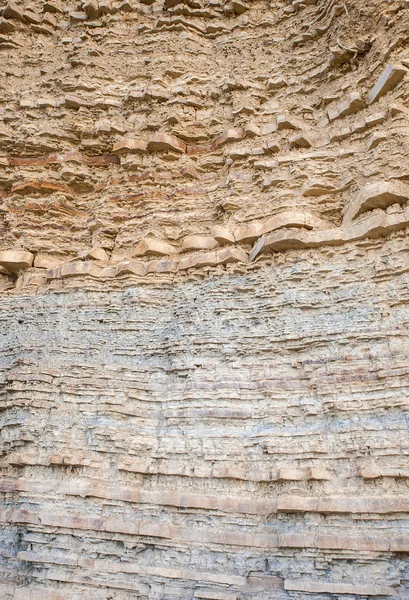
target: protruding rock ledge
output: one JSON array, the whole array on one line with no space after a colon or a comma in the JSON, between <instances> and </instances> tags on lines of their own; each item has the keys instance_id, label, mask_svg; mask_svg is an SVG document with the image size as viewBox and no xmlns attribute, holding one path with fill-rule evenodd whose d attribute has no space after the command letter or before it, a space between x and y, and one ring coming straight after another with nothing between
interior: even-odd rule
<instances>
[{"instance_id":1,"label":"protruding rock ledge","mask_svg":"<svg viewBox=\"0 0 409 600\"><path fill-rule=\"evenodd\" d=\"M156 490L146 490L126 487L117 487L113 489L97 480L90 479L85 482L79 480L62 483L55 487L55 482L45 482L21 480L12 480L2 479L0 483L0 491L28 491L44 493L52 491L61 495L112 499L139 504L154 504L184 508L197 508L221 511L228 513L243 513L259 515L266 515L276 512L277 503L276 499L256 499L246 496L214 495L155 489Z\"/></svg>"},{"instance_id":2,"label":"protruding rock ledge","mask_svg":"<svg viewBox=\"0 0 409 600\"><path fill-rule=\"evenodd\" d=\"M396 596L397 592L394 588L383 585L356 584L337 582L338 583L333 583L322 581L311 581L289 580L285 580L284 585L284 589L290 591L298 591L310 593L348 594L370 596Z\"/></svg>"},{"instance_id":3,"label":"protruding rock ledge","mask_svg":"<svg viewBox=\"0 0 409 600\"><path fill-rule=\"evenodd\" d=\"M29 285L40 285L47 279L57 279L67 277L88 275L100 279L109 279L126 273L144 277L151 274L175 273L193 268L214 267L218 265L236 262L245 264L255 259L259 254L264 252L340 245L369 238L378 238L409 227L409 207L389 212L378 209L363 220L352 224L330 229L316 229L312 231L305 230L308 222L303 212L292 216L299 219L299 228L288 227L288 214L275 217L257 227L270 227L273 222L280 229L269 234L263 234L258 240L249 254L243 249L237 246L227 246L221 249L202 253L198 252L186 255L180 258L170 258L177 249L164 242L147 238L139 245L137 254L163 256L162 260L140 262L130 259L111 265L103 266L95 255L96 261L78 261L50 268L42 273L38 271L25 274L19 281L18 287ZM8 253L15 251L6 251L0 254L0 265L13 272L29 268L33 263L34 255L29 252L20 253L17 257ZM211 245L216 241L212 236L193 236L198 245L207 243L212 240ZM316 217L310 221L310 226L326 223L321 219ZM250 236L256 229L251 230L252 224L245 235ZM41 264L47 264L43 257ZM222 239L227 239L227 232ZM190 243L189 249L194 249Z\"/></svg>"},{"instance_id":4,"label":"protruding rock ledge","mask_svg":"<svg viewBox=\"0 0 409 600\"><path fill-rule=\"evenodd\" d=\"M369 238L374 238L383 237L393 232L406 228L409 224L409 207L399 212L388 214L382 211L382 214L372 214L363 221L349 225L331 229L314 231L309 231L291 228L292 229L283 229L264 236L264 242L257 247L257 252L250 252L253 261L260 252L269 251L283 251L291 249L314 248L326 246L334 246Z\"/></svg>"},{"instance_id":5,"label":"protruding rock ledge","mask_svg":"<svg viewBox=\"0 0 409 600\"><path fill-rule=\"evenodd\" d=\"M328 228L329 222L308 211L284 211L262 222L254 222L241 227L235 231L235 238L237 242L250 242L255 240L262 235L277 229L293 227L309 229L323 229Z\"/></svg>"},{"instance_id":6,"label":"protruding rock ledge","mask_svg":"<svg viewBox=\"0 0 409 600\"><path fill-rule=\"evenodd\" d=\"M34 254L30 252L26 251L14 250L6 250L4 251L0 251L0 265L6 269L11 272L17 272L28 268L32 266L34 258Z\"/></svg>"},{"instance_id":7,"label":"protruding rock ledge","mask_svg":"<svg viewBox=\"0 0 409 600\"><path fill-rule=\"evenodd\" d=\"M211 250L216 247L218 243L216 239L211 236L205 236L194 235L190 236L187 236L183 239L181 249L183 251L207 250Z\"/></svg>"},{"instance_id":8,"label":"protruding rock ledge","mask_svg":"<svg viewBox=\"0 0 409 600\"><path fill-rule=\"evenodd\" d=\"M310 497L288 496L280 496L277 501L277 512L306 512L329 513L359 513L376 514L405 513L409 512L409 498L392 496L387 497L383 496L378 498L373 496L369 497Z\"/></svg>"},{"instance_id":9,"label":"protruding rock ledge","mask_svg":"<svg viewBox=\"0 0 409 600\"><path fill-rule=\"evenodd\" d=\"M208 266L214 267L218 265L233 263L241 263L246 264L248 260L248 254L244 249L237 247L226 247L216 251L189 254L176 260L168 258L149 261L125 260L111 266L102 266L93 261L78 261L51 268L42 273L38 271L25 274L24 278L19 280L19 286L44 284L48 280L58 279L85 275L100 279L111 279L121 275L128 274L144 277L157 274L182 272L192 268L202 268ZM153 247L148 248L152 255L160 255L157 244ZM159 247L163 250L163 246Z\"/></svg>"},{"instance_id":10,"label":"protruding rock ledge","mask_svg":"<svg viewBox=\"0 0 409 600\"><path fill-rule=\"evenodd\" d=\"M363 188L358 196L347 205L344 217L344 222L348 223L364 212L378 208L385 209L395 203L402 204L409 201L409 187L403 183L397 180L385 181L368 184Z\"/></svg>"}]
</instances>

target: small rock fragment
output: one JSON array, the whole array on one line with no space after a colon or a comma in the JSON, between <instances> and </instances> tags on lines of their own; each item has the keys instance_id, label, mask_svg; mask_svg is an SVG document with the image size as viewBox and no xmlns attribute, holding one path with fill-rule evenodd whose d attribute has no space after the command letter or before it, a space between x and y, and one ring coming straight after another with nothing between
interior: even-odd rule
<instances>
[{"instance_id":1,"label":"small rock fragment","mask_svg":"<svg viewBox=\"0 0 409 600\"><path fill-rule=\"evenodd\" d=\"M406 68L398 66L392 64L388 64L384 71L376 83L370 91L367 99L368 105L374 102L380 98L388 92L400 82L407 72Z\"/></svg>"},{"instance_id":2,"label":"small rock fragment","mask_svg":"<svg viewBox=\"0 0 409 600\"><path fill-rule=\"evenodd\" d=\"M257 126L251 123L247 123L244 127L244 132L246 137L251 137L249 138L255 137L260 135L260 128Z\"/></svg>"},{"instance_id":3,"label":"small rock fragment","mask_svg":"<svg viewBox=\"0 0 409 600\"><path fill-rule=\"evenodd\" d=\"M134 251L134 255L144 255L148 256L153 255L170 255L176 253L176 248L173 246L165 242L151 238L146 238L141 240Z\"/></svg>"},{"instance_id":4,"label":"small rock fragment","mask_svg":"<svg viewBox=\"0 0 409 600\"><path fill-rule=\"evenodd\" d=\"M142 154L147 152L147 148L148 144L143 140L129 138L125 138L119 142L115 143L112 149L112 152L119 155L124 154L128 152L136 153L140 153Z\"/></svg>"},{"instance_id":5,"label":"small rock fragment","mask_svg":"<svg viewBox=\"0 0 409 600\"><path fill-rule=\"evenodd\" d=\"M109 258L109 257L105 250L101 247L93 247L92 249L87 252L85 258L88 259L100 261L104 262L108 262Z\"/></svg>"},{"instance_id":6,"label":"small rock fragment","mask_svg":"<svg viewBox=\"0 0 409 600\"><path fill-rule=\"evenodd\" d=\"M329 108L327 112L329 120L332 121L338 118L353 114L365 108L365 103L361 96L358 92L352 92L347 95L345 99L334 106Z\"/></svg>"},{"instance_id":7,"label":"small rock fragment","mask_svg":"<svg viewBox=\"0 0 409 600\"><path fill-rule=\"evenodd\" d=\"M290 143L291 147L298 148L310 148L311 144L309 140L301 133L290 138Z\"/></svg>"},{"instance_id":8,"label":"small rock fragment","mask_svg":"<svg viewBox=\"0 0 409 600\"><path fill-rule=\"evenodd\" d=\"M233 0L232 5L233 11L237 14L242 14L248 10L250 10L249 9L248 5L241 0Z\"/></svg>"},{"instance_id":9,"label":"small rock fragment","mask_svg":"<svg viewBox=\"0 0 409 600\"><path fill-rule=\"evenodd\" d=\"M147 150L151 152L157 152L169 150L173 150L177 152L182 154L186 152L186 145L180 139L175 136L163 133L156 133L151 135L148 141L147 146Z\"/></svg>"},{"instance_id":10,"label":"small rock fragment","mask_svg":"<svg viewBox=\"0 0 409 600\"><path fill-rule=\"evenodd\" d=\"M216 240L221 245L233 243L235 242L235 238L232 232L231 232L225 227L218 225L216 225L211 228L211 234Z\"/></svg>"},{"instance_id":11,"label":"small rock fragment","mask_svg":"<svg viewBox=\"0 0 409 600\"><path fill-rule=\"evenodd\" d=\"M296 129L299 127L285 115L279 115L277 118L277 130L290 129Z\"/></svg>"},{"instance_id":12,"label":"small rock fragment","mask_svg":"<svg viewBox=\"0 0 409 600\"><path fill-rule=\"evenodd\" d=\"M24 12L22 8L13 2L9 2L6 6L3 11L3 17L7 19L15 19L24 22L25 20Z\"/></svg>"},{"instance_id":13,"label":"small rock fragment","mask_svg":"<svg viewBox=\"0 0 409 600\"><path fill-rule=\"evenodd\" d=\"M276 122L272 122L264 125L260 128L260 134L263 135L267 135L271 133L273 133L277 131L277 124Z\"/></svg>"},{"instance_id":14,"label":"small rock fragment","mask_svg":"<svg viewBox=\"0 0 409 600\"><path fill-rule=\"evenodd\" d=\"M270 91L274 91L287 86L287 82L281 77L277 77L273 79L269 79L267 82L267 89Z\"/></svg>"},{"instance_id":15,"label":"small rock fragment","mask_svg":"<svg viewBox=\"0 0 409 600\"><path fill-rule=\"evenodd\" d=\"M218 243L214 237L210 236L202 236L195 235L191 236L184 237L181 247L182 251L201 250L211 250L216 247Z\"/></svg>"},{"instance_id":16,"label":"small rock fragment","mask_svg":"<svg viewBox=\"0 0 409 600\"><path fill-rule=\"evenodd\" d=\"M279 152L280 148L280 147L277 143L273 141L270 141L266 143L264 147L267 152L270 152L274 153Z\"/></svg>"}]
</instances>

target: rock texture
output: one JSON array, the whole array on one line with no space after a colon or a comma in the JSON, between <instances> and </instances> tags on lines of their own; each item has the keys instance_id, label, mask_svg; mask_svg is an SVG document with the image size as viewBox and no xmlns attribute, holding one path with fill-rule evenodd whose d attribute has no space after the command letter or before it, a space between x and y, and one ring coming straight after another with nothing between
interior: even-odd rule
<instances>
[{"instance_id":1,"label":"rock texture","mask_svg":"<svg viewBox=\"0 0 409 600\"><path fill-rule=\"evenodd\" d=\"M0 336L1 452L0 507L0 598L6 600L314 600L386 598L409 599L409 448L408 425L409 371L409 127L409 1L338 2L334 0L49 0L0 2L1 101L0 106Z\"/></svg>"}]
</instances>

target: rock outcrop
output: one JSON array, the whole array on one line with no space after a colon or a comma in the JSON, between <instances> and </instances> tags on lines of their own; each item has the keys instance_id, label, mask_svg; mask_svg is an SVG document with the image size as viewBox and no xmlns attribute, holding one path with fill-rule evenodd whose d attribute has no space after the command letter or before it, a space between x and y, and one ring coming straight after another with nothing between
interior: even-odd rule
<instances>
[{"instance_id":1,"label":"rock outcrop","mask_svg":"<svg viewBox=\"0 0 409 600\"><path fill-rule=\"evenodd\" d=\"M310 600L386 598L409 599L409 261L409 58L408 51L409 1L338 2L334 0L3 0L0 6L1 105L0 110L0 257L1 355L0 599L9 600Z\"/></svg>"}]
</instances>

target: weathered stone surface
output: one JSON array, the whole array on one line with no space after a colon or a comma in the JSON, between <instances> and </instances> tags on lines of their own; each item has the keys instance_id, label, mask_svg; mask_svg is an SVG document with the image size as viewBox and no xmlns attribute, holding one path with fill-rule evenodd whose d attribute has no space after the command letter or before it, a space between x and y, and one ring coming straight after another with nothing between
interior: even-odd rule
<instances>
[{"instance_id":1,"label":"weathered stone surface","mask_svg":"<svg viewBox=\"0 0 409 600\"><path fill-rule=\"evenodd\" d=\"M104 249L100 247L94 247L89 250L85 255L85 259L92 259L103 262L107 262L109 260L109 256L108 255Z\"/></svg>"},{"instance_id":2,"label":"weathered stone surface","mask_svg":"<svg viewBox=\"0 0 409 600\"><path fill-rule=\"evenodd\" d=\"M64 264L65 260L61 257L46 255L41 254L37 254L34 259L34 267L44 269L48 269Z\"/></svg>"},{"instance_id":3,"label":"weathered stone surface","mask_svg":"<svg viewBox=\"0 0 409 600\"><path fill-rule=\"evenodd\" d=\"M0 108L0 600L328 600L377 597L409 599L408 325L409 179L407 44L409 13L403 1L262 0L223 2L219 0L6 0L0 10L0 44L3 84Z\"/></svg>"},{"instance_id":4,"label":"weathered stone surface","mask_svg":"<svg viewBox=\"0 0 409 600\"><path fill-rule=\"evenodd\" d=\"M278 498L277 510L288 512L311 512L358 513L382 513L405 512L409 512L409 500L403 497L386 497L382 498L370 497L354 498L341 496L337 498L325 497L326 498L300 497L295 496L291 497L284 496Z\"/></svg>"},{"instance_id":5,"label":"weathered stone surface","mask_svg":"<svg viewBox=\"0 0 409 600\"><path fill-rule=\"evenodd\" d=\"M396 596L397 594L396 590L388 586L376 585L359 585L344 583L333 583L310 581L286 580L284 583L284 589L312 593L348 594L371 596Z\"/></svg>"},{"instance_id":6,"label":"weathered stone surface","mask_svg":"<svg viewBox=\"0 0 409 600\"><path fill-rule=\"evenodd\" d=\"M279 89L288 85L286 81L281 77L277 77L274 79L269 79L267 82L267 86L268 90L275 90Z\"/></svg>"},{"instance_id":7,"label":"weathered stone surface","mask_svg":"<svg viewBox=\"0 0 409 600\"><path fill-rule=\"evenodd\" d=\"M405 380L395 367L405 364L406 348L401 347L401 353L386 357L383 346L377 347L375 356L362 356L358 370L352 370L348 357L351 351L358 352L365 344L357 335L362 322L351 323L348 316L357 298L362 298L368 287L379 286L373 273L366 281L357 277L364 267L369 274L378 263L379 251L375 248L368 251L352 272L341 257L316 255L317 265L308 268L302 278L303 295L293 307L289 302L290 294L279 280L272 283L270 269L263 269L243 282L242 275L228 275L215 282L185 284L168 290L152 288L147 297L140 287L107 294L70 291L69 296L48 294L31 298L29 311L24 297L14 299L14 312L8 337L16 343L19 327L27 343L39 343L43 349L44 365L49 364L48 353L53 355L52 367L15 365L7 370L7 382L11 401L18 387L29 385L31 390L27 405L28 413L19 436L35 435L35 446L29 443L40 461L46 459L45 450L54 448L34 425L53 400L56 390L62 383L65 403L77 407L67 414L66 427L58 433L58 446L64 449L66 464L80 464L79 452L88 457L87 477L67 472L63 480L49 473L46 477L11 479L2 483L1 489L20 501L12 503L16 508L1 516L2 522L26 528L28 538L36 548L19 550L19 564L56 565L60 568L82 570L83 576L98 579L93 572L108 573L105 581L111 585L133 585L136 581L123 583L116 568L126 575L130 573L128 563L86 563L79 553L71 552L62 554L52 547L46 552L30 533L33 527L42 531L41 539L47 540L47 527L53 527L53 536L70 528L86 549L97 542L89 537L99 531L103 538L97 543L107 548L113 536L125 535L154 543L156 549L150 562L141 564L133 557L132 567L145 582L157 576L188 582L197 577L203 589L210 576L198 565L188 573L169 564L158 565L164 548L169 546L200 547L201 556L212 557L216 547L228 553L234 546L236 554L246 561L239 548L252 548L251 552L261 552L260 561L265 556L273 556L279 546L293 552L282 563L283 578L287 579L292 564L301 560L299 552L307 547L322 556L347 550L357 556L362 552L376 552L380 557L373 562L379 569L390 552L404 552L409 541L393 526L386 536L369 515L388 515L392 509L402 516L409 513L407 498L402 488L392 488L393 493L368 496L355 479L349 480L355 492L345 499L338 486L341 473L338 459L332 460L329 448L343 448L343 430L331 429L328 418L318 408L328 406L326 389L346 418L349 404L355 416L362 392L373 381L405 385ZM184 323L190 316L198 293L200 308L191 326L196 339L206 339L206 343L222 352L225 348L224 335L214 311L225 313L235 325L229 337L236 345L226 365L218 361L215 374L214 349L208 358L205 347L200 353L201 366L194 369L186 382L165 369L165 381L140 378L139 373L155 373L157 367L164 369L168 360L159 347L148 363L142 355L124 371L121 362L112 359L112 347L135 353L147 336L146 328L153 305L158 307L149 343L143 342L151 348L158 331L166 332L175 310L180 312L179 323ZM365 524L342 527L331 528L303 525L301 533L291 534L295 517L289 518L283 534L276 538L275 499L280 513L303 515L311 510L344 515L351 511L365 511ZM327 498L312 494L308 487L303 488L306 496L295 503L294 492L285 499L281 491L293 481L304 487L312 473L296 470L281 452L290 450L297 458L312 452L316 464L333 465L334 472L322 473L328 483ZM270 389L269 410L281 415L283 398L287 407L294 397L303 398L310 417L320 428L314 432L299 429L305 418L304 410L296 411L286 425L267 429L261 436L257 421L265 387ZM263 366L245 366L235 358L243 351L257 356L261 337L250 341L246 335L255 312L262 318L285 302L288 307L277 311L273 329L267 328L263 335L275 357L274 361L263 359ZM129 478L126 485L110 481L108 456L116 459L116 451L135 460L147 460L153 466L145 471L148 482L151 477L159 478L153 487L136 485ZM66 321L76 324L71 334L69 350L70 361L77 362L77 348L84 336L84 327L92 325L98 350L90 364L81 366L86 379L79 377L67 362L67 352L56 352L65 336L64 330L57 327L64 313ZM391 426L396 440L405 439L407 428L396 429L398 424L389 421L388 414L379 415L375 398L365 405L380 419L378 428L370 430L364 425L360 435L363 443L371 439L379 447L389 443ZM314 304L314 313L303 319L302 351L303 370L294 369L291 353L292 340L283 334L287 327L287 317L295 324L300 305ZM210 428L205 435L210 461L197 455L189 462L190 450L180 445L186 436L193 441L204 435L199 423L210 424L216 420L224 432L223 437L213 437ZM333 332L339 330L339 322L345 327L349 348L329 362L320 345L313 350L309 341L313 335L329 349ZM255 482L260 467L269 465L270 473L258 478L266 487L253 488L251 495L239 488L240 477L238 460L233 458L239 449L247 457L248 477ZM145 430L144 422L148 418L184 423L184 435L175 431L171 437L167 431L159 437L160 443ZM101 396L104 424L90 423L76 417L77 411L89 411L90 399ZM270 525L259 526L252 533L243 531L242 520L255 513L269 517ZM210 525L204 529L198 521L194 526L183 515L185 509L204 511L212 516ZM380 332L376 309L365 315L365 336ZM205 471L206 464L213 462L216 454L220 463L237 470L230 473ZM353 562L345 579L359 593L374 581L355 582ZM209 395L215 377L218 383L216 404L202 402L203 394ZM173 518L157 524L151 509L159 506ZM321 296L321 289L328 289L337 309L331 316L327 312L327 300ZM120 325L114 336L106 337L105 315ZM293 277L294 262L281 267L281 275L290 283ZM66 586L80 575L66 572L54 576ZM94 513L100 501L108 501L112 507L103 517ZM177 348L184 338L182 332L173 328L170 341ZM90 451L76 442L86 431L94 449ZM223 572L211 571L214 581L237 575L223 568ZM179 368L198 361L198 356L186 352ZM397 325L398 311L389 315L386 327L391 332ZM38 317L40 305L46 319L52 318L49 334ZM24 497L29 497L40 506L40 511L25 508ZM173 481L183 473L178 490L167 488L167 478ZM259 457L244 449L261 444L265 450ZM26 463L40 475L45 467L27 458ZM62 468L65 462L54 454L52 460L53 469ZM241 409L250 402L253 417L238 411L237 400ZM162 402L169 389L174 390L166 402L167 411L162 413ZM396 301L396 292L386 283L381 286ZM201 469L211 486L199 486ZM132 313L134 334L128 340L129 320ZM43 408L34 404L36 396L48 402ZM289 432L295 436L298 430L298 449L294 448ZM368 366L376 364L378 369L375 381ZM324 593L343 594L343 589L333 587ZM53 423L58 424L59 408L52 411ZM346 287L355 291L341 302ZM394 277L396 258L387 268ZM313 365L308 380L303 374L308 365ZM240 439L240 432L247 430L246 445ZM355 419L350 419L347 431L354 431ZM240 595L243 582L230 594ZM304 257L298 267L304 268L310 263ZM187 393L192 398L187 406L182 399ZM333 289L334 270L340 285ZM223 482L225 492L218 491L217 481ZM24 324L17 324L23 311L26 316ZM312 393L309 381L316 381L317 388ZM134 506L144 513L143 519L138 518ZM87 381L87 393L81 393L83 381ZM124 551L121 544L115 551L120 557ZM390 241L383 244L383 251L396 242ZM108 355L102 342L109 339ZM162 466L162 471L155 469L153 460ZM401 388L396 387L396 398L401 397ZM229 515L229 523L224 524L223 514ZM349 388L348 395L343 394L347 380ZM284 343L287 353L277 351ZM401 337L397 327L393 340ZM348 468L349 461L346 457L342 463ZM314 405L317 392L321 401ZM318 581L317 585L326 585L328 581ZM19 470L25 468L21 457ZM329 364L331 371L322 372ZM111 446L110 439L115 439L115 446ZM311 480L308 486L319 485ZM2 304L10 300L2 297ZM163 448L156 459L158 448ZM321 325L317 331L317 318Z\"/></svg>"}]
</instances>

